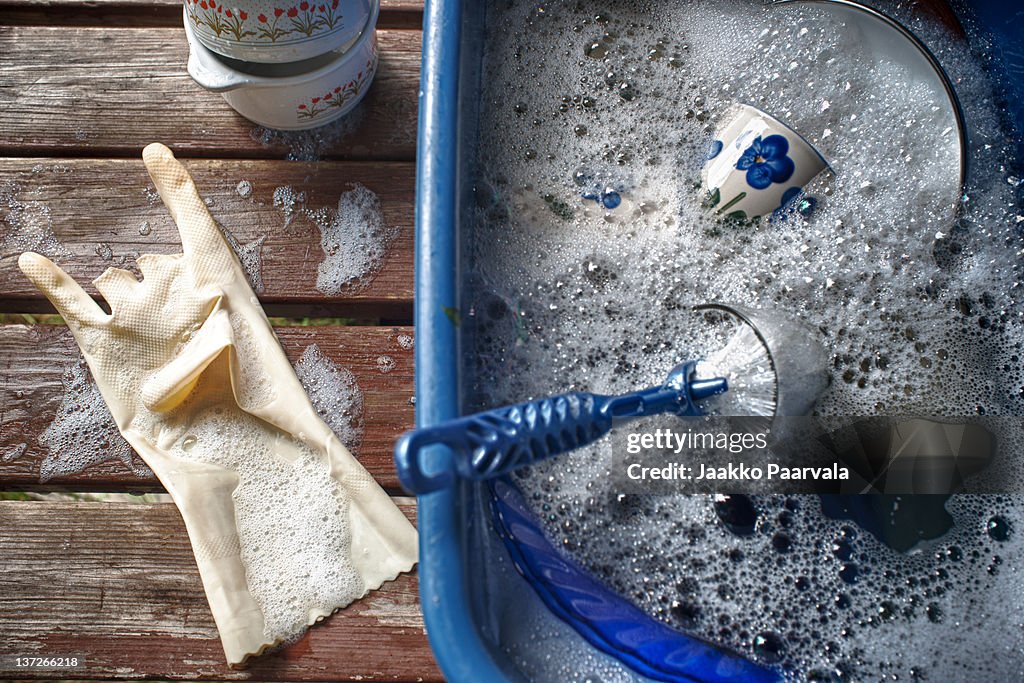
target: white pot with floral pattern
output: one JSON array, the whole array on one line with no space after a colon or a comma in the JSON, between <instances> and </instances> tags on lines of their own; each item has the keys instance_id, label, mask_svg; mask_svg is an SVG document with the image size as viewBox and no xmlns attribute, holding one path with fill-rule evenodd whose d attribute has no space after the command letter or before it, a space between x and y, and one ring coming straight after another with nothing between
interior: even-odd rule
<instances>
[{"instance_id":1,"label":"white pot with floral pattern","mask_svg":"<svg viewBox=\"0 0 1024 683\"><path fill-rule=\"evenodd\" d=\"M261 63L282 63L302 61L334 51L346 51L361 32L372 14L379 9L379 0L184 0L186 18L199 42L219 55L242 61Z\"/></svg>"},{"instance_id":2,"label":"white pot with floral pattern","mask_svg":"<svg viewBox=\"0 0 1024 683\"><path fill-rule=\"evenodd\" d=\"M230 106L243 116L263 126L284 130L296 130L314 128L338 119L356 106L366 94L376 73L378 56L375 26L379 12L375 8L364 28L347 51L341 54L333 53L295 64L275 64L249 65L229 62L206 48L198 39L186 13L185 28L190 50L187 71L197 83L208 90L221 93Z\"/></svg>"}]
</instances>

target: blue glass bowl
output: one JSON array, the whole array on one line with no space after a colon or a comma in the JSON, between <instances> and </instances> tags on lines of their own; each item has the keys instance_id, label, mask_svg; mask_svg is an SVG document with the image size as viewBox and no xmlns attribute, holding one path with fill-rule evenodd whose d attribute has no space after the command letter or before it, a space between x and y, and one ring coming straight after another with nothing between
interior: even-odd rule
<instances>
[{"instance_id":1,"label":"blue glass bowl","mask_svg":"<svg viewBox=\"0 0 1024 683\"><path fill-rule=\"evenodd\" d=\"M670 627L654 619L592 577L581 567L558 552L549 542L518 488L507 478L490 483L491 505L494 527L505 546L516 568L527 580L550 611L568 623L594 647L615 657L636 671L654 680L702 683L768 683L780 680L777 673Z\"/></svg>"}]
</instances>

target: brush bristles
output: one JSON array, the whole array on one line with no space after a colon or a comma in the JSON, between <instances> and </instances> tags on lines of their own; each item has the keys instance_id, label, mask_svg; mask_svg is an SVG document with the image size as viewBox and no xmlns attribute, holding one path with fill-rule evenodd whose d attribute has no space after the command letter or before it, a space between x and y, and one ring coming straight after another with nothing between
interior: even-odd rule
<instances>
[{"instance_id":1,"label":"brush bristles","mask_svg":"<svg viewBox=\"0 0 1024 683\"><path fill-rule=\"evenodd\" d=\"M697 364L696 375L700 378L725 377L729 386L728 391L705 404L705 409L712 414L731 416L773 416L776 408L777 386L776 375L771 359L763 342L749 325L740 322L738 327L725 346Z\"/></svg>"}]
</instances>

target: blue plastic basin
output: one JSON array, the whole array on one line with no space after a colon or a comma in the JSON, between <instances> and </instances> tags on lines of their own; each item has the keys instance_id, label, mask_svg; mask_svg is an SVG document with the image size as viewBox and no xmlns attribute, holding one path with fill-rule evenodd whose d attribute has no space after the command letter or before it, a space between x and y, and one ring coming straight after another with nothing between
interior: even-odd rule
<instances>
[{"instance_id":1,"label":"blue plastic basin","mask_svg":"<svg viewBox=\"0 0 1024 683\"><path fill-rule=\"evenodd\" d=\"M485 3L474 0L426 0L419 120L416 228L416 386L418 426L428 426L460 415L461 359L459 322L462 254L459 237L462 206L469 206L471 186L468 167L474 156L476 113ZM422 605L431 646L442 671L449 680L498 682L517 679L516 667L500 649L488 644L487 629L479 617L480 592L495 586L481 579L478 553L481 534L497 538L490 507L480 503L501 496L461 482L457 487L418 497L421 540L420 575ZM973 4L975 19L990 31L1008 76L1005 109L1020 131L1024 129L1024 11L1004 0L979 0ZM687 674L657 676L663 680L715 681L756 679L758 668L729 670L736 659L723 652L717 658L702 650L682 668ZM445 453L427 453L428 460L447 458ZM543 601L558 615L557 605Z\"/></svg>"}]
</instances>

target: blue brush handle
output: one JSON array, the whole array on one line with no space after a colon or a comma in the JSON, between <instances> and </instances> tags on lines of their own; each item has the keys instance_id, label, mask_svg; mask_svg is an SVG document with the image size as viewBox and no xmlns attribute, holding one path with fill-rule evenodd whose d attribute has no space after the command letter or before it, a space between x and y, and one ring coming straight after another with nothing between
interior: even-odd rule
<instances>
[{"instance_id":1,"label":"blue brush handle","mask_svg":"<svg viewBox=\"0 0 1024 683\"><path fill-rule=\"evenodd\" d=\"M594 442L609 432L616 421L666 413L684 416L702 415L696 401L727 390L725 379L693 380L694 361L677 367L664 385L618 396L609 396L580 392L569 393L490 410L406 433L398 440L395 450L395 461L399 479L405 489L417 495L431 492L452 485L455 475L472 480L481 480L503 475L515 470ZM428 473L423 465L422 450L433 445L445 445L451 450L451 462L438 472Z\"/></svg>"}]
</instances>

